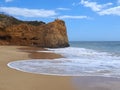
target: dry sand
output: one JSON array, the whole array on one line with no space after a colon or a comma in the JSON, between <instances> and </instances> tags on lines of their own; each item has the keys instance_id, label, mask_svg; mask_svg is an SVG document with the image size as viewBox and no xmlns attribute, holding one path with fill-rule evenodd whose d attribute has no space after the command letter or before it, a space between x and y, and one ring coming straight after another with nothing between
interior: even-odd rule
<instances>
[{"instance_id":1,"label":"dry sand","mask_svg":"<svg viewBox=\"0 0 120 90\"><path fill-rule=\"evenodd\" d=\"M0 46L0 90L73 90L73 88L70 82L71 82L70 79L71 81L70 77L60 77L50 76L40 75L36 74L26 73L12 69L8 67L7 68L7 63L11 62L12 61L27 59L31 59L27 56L29 56L29 53L23 52L22 52L16 48L21 48L23 47L11 46Z\"/></svg>"},{"instance_id":2,"label":"dry sand","mask_svg":"<svg viewBox=\"0 0 120 90\"><path fill-rule=\"evenodd\" d=\"M43 55L43 53L35 53L35 50L42 50L37 48L36 48L12 46L0 46L0 90L120 90L120 79L109 78L99 77L71 77L53 76L45 75L35 74L27 73L15 70L8 67L7 68L7 63L11 62L12 61L35 58L59 58L62 56L55 54L47 54L49 53ZM17 49L20 48L22 49ZM24 50L25 52L22 51Z\"/></svg>"}]
</instances>

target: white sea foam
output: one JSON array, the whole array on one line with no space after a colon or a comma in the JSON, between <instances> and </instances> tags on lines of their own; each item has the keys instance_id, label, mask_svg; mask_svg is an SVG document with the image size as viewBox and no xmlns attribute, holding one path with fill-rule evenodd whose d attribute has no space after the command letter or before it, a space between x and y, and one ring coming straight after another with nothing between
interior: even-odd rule
<instances>
[{"instance_id":1,"label":"white sea foam","mask_svg":"<svg viewBox=\"0 0 120 90\"><path fill-rule=\"evenodd\" d=\"M53 60L44 60L40 59L34 60L25 60L12 62L8 63L8 66L15 69L26 72L41 74L51 75L68 76L97 76L116 77L120 77L120 58L119 56L115 56L109 53L105 52L100 52L93 50L83 48L79 48L69 47L68 48L52 49L47 49L50 50L46 52L52 52L60 54L64 56L66 58L62 58Z\"/></svg>"}]
</instances>

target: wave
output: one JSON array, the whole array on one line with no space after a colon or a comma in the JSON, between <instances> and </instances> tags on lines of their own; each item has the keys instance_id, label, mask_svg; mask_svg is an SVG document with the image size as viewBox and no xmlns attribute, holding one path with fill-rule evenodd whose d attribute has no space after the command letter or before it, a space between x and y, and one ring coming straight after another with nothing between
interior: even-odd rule
<instances>
[{"instance_id":1,"label":"wave","mask_svg":"<svg viewBox=\"0 0 120 90\"><path fill-rule=\"evenodd\" d=\"M102 52L90 49L83 48L69 47L68 48L64 48L54 49L47 48L49 51L46 52L51 52L63 55L64 56L67 58L72 58L85 59L83 58L90 59L109 59L118 60L116 59L120 60L120 57L111 53L106 52Z\"/></svg>"},{"instance_id":2,"label":"wave","mask_svg":"<svg viewBox=\"0 0 120 90\"><path fill-rule=\"evenodd\" d=\"M45 59L47 60L38 59L40 60L26 60L11 62L7 65L10 67L21 71L34 73L41 74L51 75L66 76L97 76L114 77L120 77L120 57L107 52L101 52L94 50L82 48L69 47L67 48L52 49L48 48L48 51L38 51L41 52L52 52L63 55L66 58L62 58L53 60Z\"/></svg>"}]
</instances>

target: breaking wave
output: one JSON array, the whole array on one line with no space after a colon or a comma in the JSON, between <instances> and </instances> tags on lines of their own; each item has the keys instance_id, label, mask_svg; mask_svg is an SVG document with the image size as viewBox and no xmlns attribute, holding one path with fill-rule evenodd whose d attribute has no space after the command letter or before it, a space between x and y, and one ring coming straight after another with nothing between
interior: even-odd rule
<instances>
[{"instance_id":1,"label":"breaking wave","mask_svg":"<svg viewBox=\"0 0 120 90\"><path fill-rule=\"evenodd\" d=\"M115 55L107 52L101 52L94 50L83 48L68 47L68 48L50 49L47 50L49 51L38 51L41 52L51 52L63 55L66 58L62 58L53 60L48 59L44 60L40 59L28 60L24 60L16 61L8 63L8 66L14 69L20 70L21 71L33 73L40 74L52 75L65 76L97 76L114 77L120 77L120 56Z\"/></svg>"}]
</instances>

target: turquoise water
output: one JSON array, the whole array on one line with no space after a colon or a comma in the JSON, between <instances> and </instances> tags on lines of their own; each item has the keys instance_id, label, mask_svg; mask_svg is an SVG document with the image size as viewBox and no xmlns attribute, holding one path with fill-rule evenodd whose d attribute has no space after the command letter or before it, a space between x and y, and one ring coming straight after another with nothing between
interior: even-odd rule
<instances>
[{"instance_id":1,"label":"turquoise water","mask_svg":"<svg viewBox=\"0 0 120 90\"><path fill-rule=\"evenodd\" d=\"M12 62L8 64L9 67L22 71L27 72L39 74L51 75L64 76L98 76L109 77L113 77L120 78L120 42L70 42L71 46L66 48L55 48L57 49L46 48L50 51L39 51L37 52L55 53L60 54L64 56L64 58L61 58L53 60L48 59L44 60L43 59L33 60L27 60Z\"/></svg>"},{"instance_id":2,"label":"turquoise water","mask_svg":"<svg viewBox=\"0 0 120 90\"><path fill-rule=\"evenodd\" d=\"M78 47L82 48L91 49L99 51L112 53L120 55L120 41L74 41L70 42L71 47Z\"/></svg>"}]
</instances>

